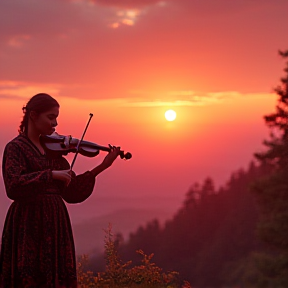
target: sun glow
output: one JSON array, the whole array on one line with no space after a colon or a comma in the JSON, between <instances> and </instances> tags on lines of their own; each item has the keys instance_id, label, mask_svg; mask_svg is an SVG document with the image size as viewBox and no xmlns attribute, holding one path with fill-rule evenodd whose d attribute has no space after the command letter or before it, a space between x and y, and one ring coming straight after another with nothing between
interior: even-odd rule
<instances>
[{"instance_id":1,"label":"sun glow","mask_svg":"<svg viewBox=\"0 0 288 288\"><path fill-rule=\"evenodd\" d=\"M167 110L165 113L165 117L167 121L174 121L176 118L176 112L174 110L170 109L171 110Z\"/></svg>"}]
</instances>

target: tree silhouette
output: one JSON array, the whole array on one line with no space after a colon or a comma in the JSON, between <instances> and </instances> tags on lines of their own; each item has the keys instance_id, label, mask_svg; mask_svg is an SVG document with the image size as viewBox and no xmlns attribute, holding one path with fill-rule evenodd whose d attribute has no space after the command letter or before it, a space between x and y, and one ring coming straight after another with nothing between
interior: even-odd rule
<instances>
[{"instance_id":1,"label":"tree silhouette","mask_svg":"<svg viewBox=\"0 0 288 288\"><path fill-rule=\"evenodd\" d=\"M288 103L288 60L283 71L287 74L280 79L280 84L275 88L275 92L278 96L278 101L275 112L265 116L264 117L266 124L271 130L270 136L271 140L266 140L262 143L268 148L265 152L256 153L255 155L258 160L274 165L276 169L277 168L283 169L287 169L288 163ZM279 51L280 56L284 59L287 58L288 59L288 50L284 52Z\"/></svg>"},{"instance_id":2,"label":"tree silhouette","mask_svg":"<svg viewBox=\"0 0 288 288\"><path fill-rule=\"evenodd\" d=\"M267 164L271 166L273 171L270 176L256 182L253 187L253 191L256 196L261 216L258 226L258 234L260 238L266 245L266 253L258 254L255 261L259 273L256 283L259 287L288 287L288 192L288 60L284 69L285 76L281 78L280 86L276 87L275 92L278 96L278 101L275 112L265 116L264 117L267 126L271 129L270 140L265 140L264 144L268 149L263 152L255 154L256 158L263 164ZM288 50L284 52L278 52L283 59L288 59Z\"/></svg>"},{"instance_id":3,"label":"tree silhouette","mask_svg":"<svg viewBox=\"0 0 288 288\"><path fill-rule=\"evenodd\" d=\"M183 280L188 280L194 287L222 287L226 285L234 286L241 284L245 263L243 262L251 252L258 248L258 243L254 232L258 218L254 199L249 189L251 182L266 172L261 166L256 166L254 162L251 162L247 171L241 169L232 174L226 185L216 190L213 180L209 177L202 182L193 184L188 191L181 207L175 214L172 219L168 220L162 228L157 221L148 222L146 226L139 227L135 233L130 234L130 239L119 248L122 259L126 261L130 260L138 264L135 254L137 249L154 253L154 262L166 271L178 271ZM242 263L244 268L238 271Z\"/></svg>"}]
</instances>

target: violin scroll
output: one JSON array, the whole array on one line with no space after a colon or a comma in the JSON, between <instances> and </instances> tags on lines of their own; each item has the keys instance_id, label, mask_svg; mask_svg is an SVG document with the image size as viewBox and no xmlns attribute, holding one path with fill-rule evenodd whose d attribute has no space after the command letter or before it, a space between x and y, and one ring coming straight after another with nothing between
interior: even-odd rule
<instances>
[{"instance_id":1,"label":"violin scroll","mask_svg":"<svg viewBox=\"0 0 288 288\"><path fill-rule=\"evenodd\" d=\"M129 152L124 153L122 150L120 153L120 158L123 159L128 160L132 158L132 154Z\"/></svg>"},{"instance_id":2,"label":"violin scroll","mask_svg":"<svg viewBox=\"0 0 288 288\"><path fill-rule=\"evenodd\" d=\"M132 158L132 154L129 152L123 153L125 152L120 150L120 154L119 154L121 159L128 160ZM109 144L108 147L109 145L110 150L113 148L112 145Z\"/></svg>"}]
</instances>

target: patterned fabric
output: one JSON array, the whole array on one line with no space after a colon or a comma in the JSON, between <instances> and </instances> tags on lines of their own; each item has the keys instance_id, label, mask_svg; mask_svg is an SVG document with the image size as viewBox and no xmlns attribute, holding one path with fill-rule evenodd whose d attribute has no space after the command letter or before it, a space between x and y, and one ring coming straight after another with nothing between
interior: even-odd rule
<instances>
[{"instance_id":1,"label":"patterned fabric","mask_svg":"<svg viewBox=\"0 0 288 288\"><path fill-rule=\"evenodd\" d=\"M95 183L95 178L89 171L75 177L67 187L60 181L52 179L52 170L60 170L69 169L69 164L66 159L61 156L51 159L41 154L34 144L25 135L19 135L5 146L3 158L3 176L7 195L10 199L14 200L7 213L2 236L0 260L0 288L7 288L61 288L77 288L75 252L73 237L69 216L63 199L69 203L79 203L87 199L92 193Z\"/></svg>"}]
</instances>

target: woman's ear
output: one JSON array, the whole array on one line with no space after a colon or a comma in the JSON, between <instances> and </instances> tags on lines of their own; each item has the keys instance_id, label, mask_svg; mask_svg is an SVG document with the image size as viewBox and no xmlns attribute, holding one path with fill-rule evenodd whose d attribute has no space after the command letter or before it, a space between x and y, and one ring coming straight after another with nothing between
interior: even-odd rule
<instances>
[{"instance_id":1,"label":"woman's ear","mask_svg":"<svg viewBox=\"0 0 288 288\"><path fill-rule=\"evenodd\" d=\"M30 119L33 121L35 121L37 119L38 115L35 111L31 111L29 117L30 115Z\"/></svg>"}]
</instances>

